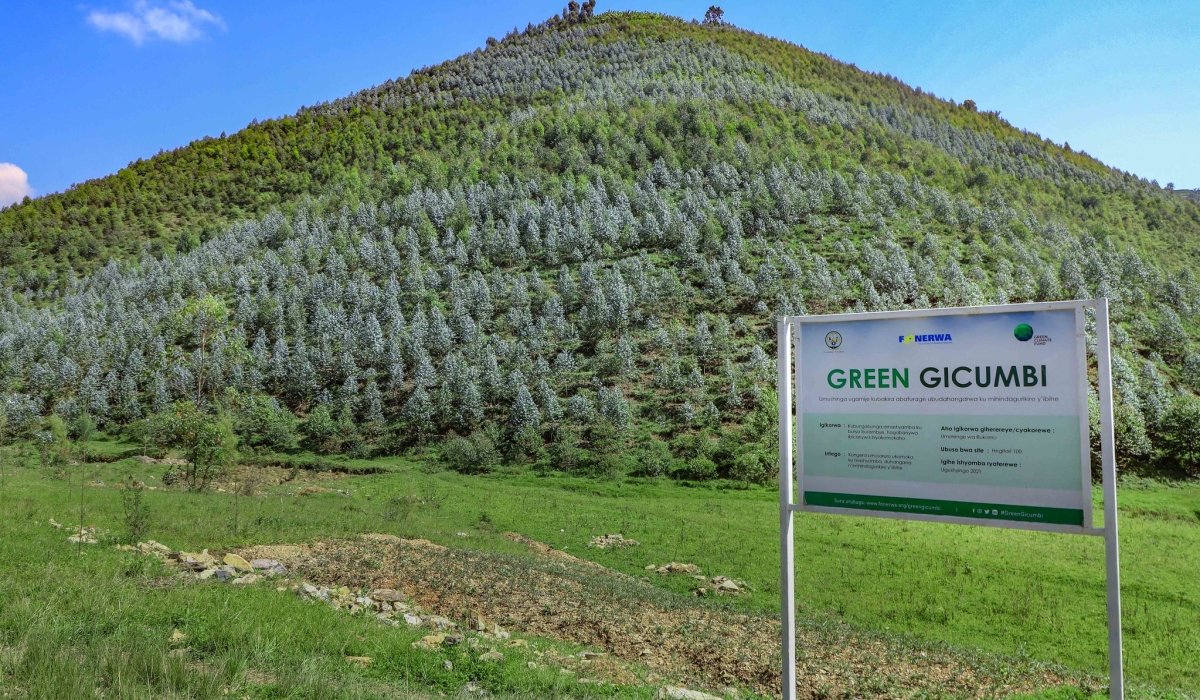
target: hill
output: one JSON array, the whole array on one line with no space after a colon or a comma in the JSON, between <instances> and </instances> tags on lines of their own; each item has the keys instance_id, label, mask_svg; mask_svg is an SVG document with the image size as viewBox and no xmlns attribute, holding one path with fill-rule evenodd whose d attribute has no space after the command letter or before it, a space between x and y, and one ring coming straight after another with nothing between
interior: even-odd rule
<instances>
[{"instance_id":1,"label":"hill","mask_svg":"<svg viewBox=\"0 0 1200 700\"><path fill-rule=\"evenodd\" d=\"M502 462L589 473L769 481L773 462L773 318L781 314L1107 296L1114 306L1120 455L1125 463L1193 472L1200 356L1193 355L1199 291L1189 268L1200 256L1200 205L984 114L789 44L734 28L638 13L572 14L487 43L487 48L360 93L138 162L112 176L0 211L4 295L0 326L0 369L9 431L53 440L55 415L79 433L93 419L111 432L149 427L161 438L186 402L213 409L244 451L309 449L317 453L390 454L444 439L442 458L461 471L484 470Z\"/></svg>"}]
</instances>

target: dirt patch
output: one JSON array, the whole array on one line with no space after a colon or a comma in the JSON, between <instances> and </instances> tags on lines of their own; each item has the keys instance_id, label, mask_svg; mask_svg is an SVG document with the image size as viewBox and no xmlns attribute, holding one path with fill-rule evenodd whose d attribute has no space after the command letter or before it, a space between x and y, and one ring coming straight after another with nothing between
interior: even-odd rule
<instances>
[{"instance_id":1,"label":"dirt patch","mask_svg":"<svg viewBox=\"0 0 1200 700\"><path fill-rule=\"evenodd\" d=\"M381 535L300 545L248 548L239 552L245 558L273 558L319 585L400 589L424 609L451 619L471 620L481 616L522 633L558 638L605 651L616 659L643 664L656 672L713 688L734 684L762 693L779 694L778 652L780 627L776 619L742 614L671 593L625 575L576 558L513 532L504 536L527 545L543 556L530 558L446 548L428 542ZM852 631L841 624L808 622L798 628L798 685L801 697L948 695L973 698L1002 696L1062 682L1051 672L1035 672L1001 661L983 661L937 650L924 650Z\"/></svg>"}]
</instances>

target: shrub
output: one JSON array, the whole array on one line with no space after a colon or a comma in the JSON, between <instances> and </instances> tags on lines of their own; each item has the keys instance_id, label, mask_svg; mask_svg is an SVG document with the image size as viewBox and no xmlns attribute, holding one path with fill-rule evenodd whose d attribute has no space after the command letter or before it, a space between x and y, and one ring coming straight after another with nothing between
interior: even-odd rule
<instances>
[{"instance_id":1,"label":"shrub","mask_svg":"<svg viewBox=\"0 0 1200 700\"><path fill-rule=\"evenodd\" d=\"M769 456L757 450L747 449L735 459L729 473L730 478L749 483L765 484L771 482L776 475L775 466Z\"/></svg>"},{"instance_id":2,"label":"shrub","mask_svg":"<svg viewBox=\"0 0 1200 700\"><path fill-rule=\"evenodd\" d=\"M718 474L717 465L712 460L705 457L699 457L685 461L683 467L675 471L674 474L677 478L699 481L710 480L716 478Z\"/></svg>"},{"instance_id":3,"label":"shrub","mask_svg":"<svg viewBox=\"0 0 1200 700\"><path fill-rule=\"evenodd\" d=\"M1164 419L1161 434L1162 453L1164 458L1177 465L1179 469L1191 475L1200 475L1200 398L1190 394L1177 397L1172 401Z\"/></svg>"},{"instance_id":4,"label":"shrub","mask_svg":"<svg viewBox=\"0 0 1200 700\"><path fill-rule=\"evenodd\" d=\"M468 438L456 436L451 436L442 442L440 456L442 462L450 469L465 474L484 473L490 470L497 460L497 453L494 443L488 435L481 431L473 434Z\"/></svg>"}]
</instances>

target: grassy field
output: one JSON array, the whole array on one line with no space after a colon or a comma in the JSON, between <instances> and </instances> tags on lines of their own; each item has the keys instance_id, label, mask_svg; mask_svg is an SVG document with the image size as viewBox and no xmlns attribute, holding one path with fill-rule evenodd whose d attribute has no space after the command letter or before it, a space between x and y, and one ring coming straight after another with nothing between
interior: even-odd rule
<instances>
[{"instance_id":1,"label":"grassy field","mask_svg":"<svg viewBox=\"0 0 1200 700\"><path fill-rule=\"evenodd\" d=\"M159 691L144 696L213 697L228 685L210 679L231 678L250 668L282 680L267 697L375 697L381 682L411 688L412 696L460 688L478 669L470 665L449 672L412 651L405 635L299 602L268 589L238 591L215 585L155 591L155 563L94 544L78 559L63 530L46 527L48 517L71 526L78 522L80 479L96 484L84 488L85 521L120 539L123 532L121 490L102 486L132 475L154 486L165 468L129 460L70 468L66 480L7 456L1 506L6 514L0 525L1 656L8 682L29 689L30 679L53 680L53 691L29 697L87 696L98 678L160 679ZM471 477L423 469L418 462L398 460L334 463L338 468L384 468L384 473L356 475L297 473L297 479L239 499L235 532L233 495L148 490L152 537L178 549L219 549L253 543L285 543L377 532L424 538L447 545L526 555L526 548L499 535L512 530L634 576L647 576L646 565L680 561L750 583L753 594L721 603L750 613L777 611L777 506L773 491L690 487L662 481L609 481L518 473ZM797 597L808 618L836 617L860 628L980 652L1058 664L1086 678L1100 678L1106 670L1102 541L1095 538L804 514L797 523ZM1200 486L1128 481L1121 491L1122 564L1127 680L1143 695L1195 695L1200 685ZM507 671L489 667L493 689L532 696L616 692L571 684L553 674L529 671L514 658ZM208 653L208 674L164 655L167 633L186 621ZM642 542L640 547L617 550L588 549L589 538L616 531ZM346 667L342 655L386 656L394 661L362 671ZM653 584L690 594L693 579L650 576ZM291 495L315 478L332 491L299 498ZM97 442L95 453L129 447Z\"/></svg>"}]
</instances>

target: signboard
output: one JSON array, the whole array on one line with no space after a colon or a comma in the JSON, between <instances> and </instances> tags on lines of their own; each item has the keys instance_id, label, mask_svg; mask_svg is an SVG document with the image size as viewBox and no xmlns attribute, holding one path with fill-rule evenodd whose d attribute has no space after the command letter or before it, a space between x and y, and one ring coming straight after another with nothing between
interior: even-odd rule
<instances>
[{"instance_id":1,"label":"signboard","mask_svg":"<svg viewBox=\"0 0 1200 700\"><path fill-rule=\"evenodd\" d=\"M984 313L934 315L921 311L871 315L861 319L842 316L804 318L794 326L799 368L798 469L801 505L805 510L846 509L887 512L897 517L991 521L995 524L1020 523L1052 529L1091 527L1091 490L1083 308L1009 311L996 307Z\"/></svg>"},{"instance_id":2,"label":"signboard","mask_svg":"<svg viewBox=\"0 0 1200 700\"><path fill-rule=\"evenodd\" d=\"M795 699L794 512L799 511L932 521L1103 536L1105 544L1111 699L1123 699L1115 457L1107 300L1097 300L782 318L778 327L782 676L783 699ZM1093 527L1085 310L1095 314L1095 357L1104 499L1104 527Z\"/></svg>"}]
</instances>

